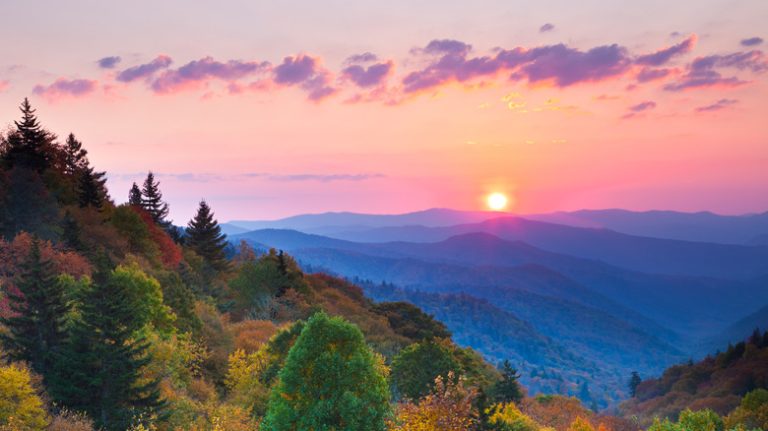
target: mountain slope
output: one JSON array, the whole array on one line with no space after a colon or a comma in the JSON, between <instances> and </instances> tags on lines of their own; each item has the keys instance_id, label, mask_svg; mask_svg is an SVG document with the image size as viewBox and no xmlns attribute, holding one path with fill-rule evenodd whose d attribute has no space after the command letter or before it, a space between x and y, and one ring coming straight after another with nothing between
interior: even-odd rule
<instances>
[{"instance_id":1,"label":"mountain slope","mask_svg":"<svg viewBox=\"0 0 768 431\"><path fill-rule=\"evenodd\" d=\"M745 393L758 388L768 388L768 332L733 346L729 345L725 351L714 356L709 356L700 362L677 365L666 370L660 378L643 381L637 388L637 395L620 406L621 412L626 416L637 416L642 424L649 424L654 417L666 417L675 418L680 411L687 408L696 410L710 408L721 414L725 414L737 406Z\"/></svg>"}]
</instances>

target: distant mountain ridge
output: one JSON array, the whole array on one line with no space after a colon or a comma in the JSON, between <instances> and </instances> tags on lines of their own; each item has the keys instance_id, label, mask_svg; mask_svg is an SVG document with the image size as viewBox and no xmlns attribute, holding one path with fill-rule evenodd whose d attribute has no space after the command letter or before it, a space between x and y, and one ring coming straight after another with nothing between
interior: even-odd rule
<instances>
[{"instance_id":1,"label":"distant mountain ridge","mask_svg":"<svg viewBox=\"0 0 768 431\"><path fill-rule=\"evenodd\" d=\"M768 236L768 212L733 216L715 214L711 212L688 213L671 211L649 211L637 212L618 209L607 209L605 210L584 210L569 212L558 212L543 214L530 214L522 216L527 219L580 227L605 228L624 233L633 235L689 241L747 245L761 236Z\"/></svg>"}]
</instances>

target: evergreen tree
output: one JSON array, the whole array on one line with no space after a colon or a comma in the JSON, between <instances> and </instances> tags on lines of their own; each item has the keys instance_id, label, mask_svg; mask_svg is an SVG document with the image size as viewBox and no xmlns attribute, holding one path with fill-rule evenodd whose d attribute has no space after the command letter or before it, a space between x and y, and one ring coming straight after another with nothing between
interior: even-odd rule
<instances>
[{"instance_id":1,"label":"evergreen tree","mask_svg":"<svg viewBox=\"0 0 768 431\"><path fill-rule=\"evenodd\" d=\"M128 204L132 206L138 207L142 207L142 194L141 190L135 182L134 182L129 192Z\"/></svg>"},{"instance_id":2,"label":"evergreen tree","mask_svg":"<svg viewBox=\"0 0 768 431\"><path fill-rule=\"evenodd\" d=\"M128 291L130 287L111 276L104 263L100 263L98 271L78 302L80 317L74 324L69 342L65 347L59 364L56 382L50 386L51 393L57 401L73 410L87 412L95 421L97 425L107 430L121 431L126 429L137 416L156 412L163 407L158 388L158 382L154 380L139 382L140 369L149 363L147 352L148 345L137 337L134 304Z\"/></svg>"},{"instance_id":3,"label":"evergreen tree","mask_svg":"<svg viewBox=\"0 0 768 431\"><path fill-rule=\"evenodd\" d=\"M514 402L516 403L523 399L523 392L519 383L520 376L517 371L508 360L504 360L499 366L499 370L501 373L501 379L495 383L491 389L491 392L496 402L501 402L505 403Z\"/></svg>"},{"instance_id":4,"label":"evergreen tree","mask_svg":"<svg viewBox=\"0 0 768 431\"><path fill-rule=\"evenodd\" d=\"M68 136L64 146L64 174L72 178L76 178L81 169L88 164L87 155L87 151L82 148L82 143L75 138L74 134L70 133Z\"/></svg>"},{"instance_id":5,"label":"evergreen tree","mask_svg":"<svg viewBox=\"0 0 768 431\"><path fill-rule=\"evenodd\" d=\"M210 266L219 271L224 270L228 267L228 263L225 253L225 249L227 245L226 236L221 233L221 229L210 208L205 200L201 200L196 216L188 223L187 232L186 244L205 260ZM283 270L283 274L287 272L287 270ZM281 262L283 261L281 252Z\"/></svg>"},{"instance_id":6,"label":"evergreen tree","mask_svg":"<svg viewBox=\"0 0 768 431\"><path fill-rule=\"evenodd\" d=\"M370 431L384 431L385 419L390 413L388 390L385 377L382 372L383 366L366 344L361 330L340 318L330 318L321 312L310 318L288 354L285 364L279 375L279 381L272 390L267 413L261 425L261 431L304 430Z\"/></svg>"},{"instance_id":7,"label":"evergreen tree","mask_svg":"<svg viewBox=\"0 0 768 431\"><path fill-rule=\"evenodd\" d=\"M633 371L631 374L631 378L630 379L629 384L630 396L635 397L637 392L637 388L642 381L642 380L637 371Z\"/></svg>"},{"instance_id":8,"label":"evergreen tree","mask_svg":"<svg viewBox=\"0 0 768 431\"><path fill-rule=\"evenodd\" d=\"M168 205L162 199L162 194L159 188L159 182L155 181L154 174L150 171L145 180L142 189L142 206L151 216L154 222L162 227L167 228L171 225L166 219L169 213Z\"/></svg>"},{"instance_id":9,"label":"evergreen tree","mask_svg":"<svg viewBox=\"0 0 768 431\"><path fill-rule=\"evenodd\" d=\"M65 339L64 322L69 309L62 284L58 282L52 261L42 258L39 240L34 237L30 252L22 265L22 271L17 283L18 293L9 292L9 303L12 315L6 318L0 318L0 322L8 328L9 333L0 335L6 348L12 359L28 362L34 370L46 379L50 378L53 366L59 352L59 348Z\"/></svg>"},{"instance_id":10,"label":"evergreen tree","mask_svg":"<svg viewBox=\"0 0 768 431\"><path fill-rule=\"evenodd\" d=\"M84 166L80 173L78 183L78 200L81 208L90 207L101 208L106 197L106 192L105 183L106 181L104 172L95 172L93 168L89 166Z\"/></svg>"},{"instance_id":11,"label":"evergreen tree","mask_svg":"<svg viewBox=\"0 0 768 431\"><path fill-rule=\"evenodd\" d=\"M54 136L42 128L29 101L26 97L20 107L22 115L21 121L15 121L16 129L8 136L4 156L7 167L22 166L33 170L39 173L51 166L53 159L52 145L54 140Z\"/></svg>"}]
</instances>

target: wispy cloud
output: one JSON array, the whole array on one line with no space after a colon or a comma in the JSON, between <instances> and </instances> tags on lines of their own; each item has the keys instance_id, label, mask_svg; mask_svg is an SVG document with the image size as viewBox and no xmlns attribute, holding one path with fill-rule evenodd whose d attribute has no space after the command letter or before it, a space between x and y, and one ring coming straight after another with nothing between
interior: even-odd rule
<instances>
[{"instance_id":1,"label":"wispy cloud","mask_svg":"<svg viewBox=\"0 0 768 431\"><path fill-rule=\"evenodd\" d=\"M173 173L153 172L156 177L160 179L168 179L183 182L192 182L203 183L237 181L241 181L245 179L259 179L268 181L285 182L355 182L387 177L383 174L377 173L359 173L355 174L347 173L331 173L327 174L307 173L282 174L262 172L252 172L231 174L209 173ZM135 173L110 174L110 178L126 181L139 180L146 177L146 172L137 172Z\"/></svg>"},{"instance_id":2,"label":"wispy cloud","mask_svg":"<svg viewBox=\"0 0 768 431\"><path fill-rule=\"evenodd\" d=\"M697 112L708 112L719 111L727 108L738 103L738 100L732 99L721 99L711 104L698 107L694 110Z\"/></svg>"},{"instance_id":3,"label":"wispy cloud","mask_svg":"<svg viewBox=\"0 0 768 431\"><path fill-rule=\"evenodd\" d=\"M697 41L697 36L693 34L680 43L657 51L653 53L640 56L635 60L635 63L647 66L660 66L665 64L675 57L692 51Z\"/></svg>"},{"instance_id":4,"label":"wispy cloud","mask_svg":"<svg viewBox=\"0 0 768 431\"><path fill-rule=\"evenodd\" d=\"M636 117L639 114L656 108L657 104L653 101L643 101L643 102L630 106L628 109L629 112L622 116L623 119L628 119Z\"/></svg>"},{"instance_id":5,"label":"wispy cloud","mask_svg":"<svg viewBox=\"0 0 768 431\"><path fill-rule=\"evenodd\" d=\"M542 33L549 32L555 29L555 25L550 23L545 23L539 28L539 32Z\"/></svg>"}]
</instances>

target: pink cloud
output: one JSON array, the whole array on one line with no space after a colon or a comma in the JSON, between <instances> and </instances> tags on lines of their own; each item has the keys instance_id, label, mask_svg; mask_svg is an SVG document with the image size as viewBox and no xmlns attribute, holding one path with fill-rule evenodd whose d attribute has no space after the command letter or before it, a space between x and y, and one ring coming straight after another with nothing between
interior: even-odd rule
<instances>
[{"instance_id":1,"label":"pink cloud","mask_svg":"<svg viewBox=\"0 0 768 431\"><path fill-rule=\"evenodd\" d=\"M74 79L70 80L65 78L60 78L49 85L38 85L33 88L33 93L41 96L51 101L69 97L81 97L86 96L92 93L97 89L98 85L97 81L84 79Z\"/></svg>"},{"instance_id":2,"label":"pink cloud","mask_svg":"<svg viewBox=\"0 0 768 431\"><path fill-rule=\"evenodd\" d=\"M8 89L10 85L9 81L5 80L0 80L0 92L3 92Z\"/></svg>"}]
</instances>

